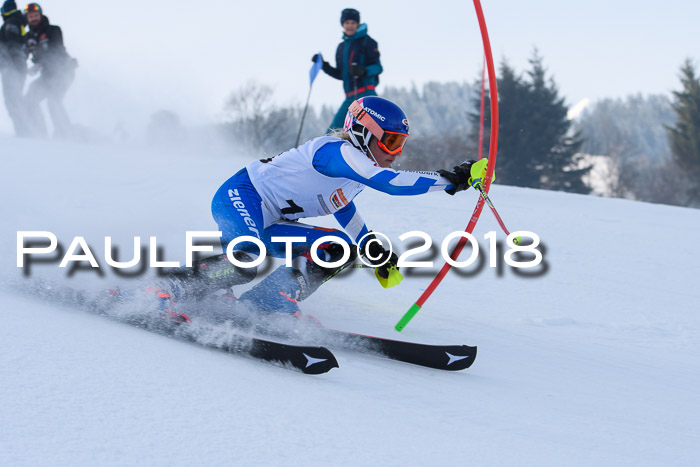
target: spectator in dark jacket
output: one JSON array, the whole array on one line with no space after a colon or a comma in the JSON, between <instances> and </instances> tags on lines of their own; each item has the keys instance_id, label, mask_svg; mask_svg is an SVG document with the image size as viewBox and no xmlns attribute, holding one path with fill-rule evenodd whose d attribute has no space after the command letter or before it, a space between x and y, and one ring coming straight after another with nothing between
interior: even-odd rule
<instances>
[{"instance_id":1,"label":"spectator in dark jacket","mask_svg":"<svg viewBox=\"0 0 700 467\"><path fill-rule=\"evenodd\" d=\"M2 87L4 102L15 129L15 133L19 136L30 136L30 130L28 118L23 99L23 92L27 71L27 55L25 49L26 27L27 23L23 14L18 10L14 0L6 0L0 10L3 20L3 24L0 28L0 73L2 77Z\"/></svg>"},{"instance_id":2,"label":"spectator in dark jacket","mask_svg":"<svg viewBox=\"0 0 700 467\"><path fill-rule=\"evenodd\" d=\"M341 24L344 30L343 41L338 45L336 53L336 68L332 67L328 62L323 61L323 71L331 77L342 80L346 98L336 114L328 130L342 128L350 104L356 99L366 96L376 96L375 88L379 81L378 75L383 71L380 61L380 56L377 42L367 34L367 24L360 24L360 13L354 9L344 9L341 14ZM317 56L315 54L311 61L316 61Z\"/></svg>"},{"instance_id":3,"label":"spectator in dark jacket","mask_svg":"<svg viewBox=\"0 0 700 467\"><path fill-rule=\"evenodd\" d=\"M71 136L71 124L63 104L63 99L74 78L77 62L66 53L61 28L51 24L39 5L35 3L30 3L25 8L27 21L30 28L27 38L27 49L32 58L34 65L29 73L39 72L39 77L32 82L25 97L27 107L36 135L40 137L47 137L47 131L45 121L39 104L46 99L54 128L54 136L58 138L66 138Z\"/></svg>"}]
</instances>

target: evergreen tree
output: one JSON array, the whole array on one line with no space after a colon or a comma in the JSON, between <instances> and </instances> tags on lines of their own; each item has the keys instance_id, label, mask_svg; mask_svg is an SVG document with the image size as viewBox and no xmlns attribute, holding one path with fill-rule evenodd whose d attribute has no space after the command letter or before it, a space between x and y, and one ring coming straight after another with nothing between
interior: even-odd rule
<instances>
[{"instance_id":1,"label":"evergreen tree","mask_svg":"<svg viewBox=\"0 0 700 467\"><path fill-rule=\"evenodd\" d=\"M675 163L684 171L691 181L691 185L688 191L690 204L700 203L700 80L696 74L696 70L690 59L687 59L681 68L681 77L682 90L673 92L675 100L672 105L677 117L677 121L674 127L667 127L671 149Z\"/></svg>"},{"instance_id":2,"label":"evergreen tree","mask_svg":"<svg viewBox=\"0 0 700 467\"><path fill-rule=\"evenodd\" d=\"M583 182L583 178L590 170L590 166L582 167L578 150L582 142L580 135L570 133L571 122L567 118L567 109L563 98L558 97L558 91L553 79L547 79L541 58L535 50L527 79L517 75L514 69L504 61L501 65L498 81L499 107L499 134L497 168L497 180L502 184L584 193L590 193L590 188ZM490 140L490 103L486 106L485 129L485 141ZM478 112L470 114L477 123L477 129L473 134L478 135Z\"/></svg>"},{"instance_id":3,"label":"evergreen tree","mask_svg":"<svg viewBox=\"0 0 700 467\"><path fill-rule=\"evenodd\" d=\"M582 140L579 134L570 134L571 121L567 117L568 110L563 98L558 97L558 90L552 78L546 79L541 57L535 49L530 61L531 69L528 73L530 80L530 116L526 121L529 134L531 157L528 166L536 184L542 188L580 193L589 193L591 189L584 184L583 178L590 170L590 166L581 166L578 153Z\"/></svg>"},{"instance_id":4,"label":"evergreen tree","mask_svg":"<svg viewBox=\"0 0 700 467\"><path fill-rule=\"evenodd\" d=\"M524 144L521 123L526 113L524 98L527 93L527 84L522 80L504 59L500 65L498 83L499 111L499 133L496 174L498 182L507 185L525 186L519 149ZM485 96L484 114L483 157L488 157L490 148L491 116L491 105L489 89L486 89ZM474 94L473 107L477 110L469 114L472 121L472 139L478 142L481 92L481 84L479 80L473 87L477 90Z\"/></svg>"}]
</instances>

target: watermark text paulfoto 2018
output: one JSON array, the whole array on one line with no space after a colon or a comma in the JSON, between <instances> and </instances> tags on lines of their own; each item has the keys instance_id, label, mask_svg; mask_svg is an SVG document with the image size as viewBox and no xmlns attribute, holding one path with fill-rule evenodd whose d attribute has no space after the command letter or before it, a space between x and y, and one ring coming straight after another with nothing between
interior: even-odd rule
<instances>
[{"instance_id":1,"label":"watermark text paulfoto 2018","mask_svg":"<svg viewBox=\"0 0 700 467\"><path fill-rule=\"evenodd\" d=\"M52 255L55 262L60 258L59 268L80 265L99 269L100 265L84 237L80 236L74 237L67 249L61 246L55 233L47 231L17 231L17 268L28 267L31 262L47 262L47 255ZM494 230L485 234L483 238L488 242L489 268L499 268L499 253L503 253L502 260L512 268L534 268L542 264L544 247L540 251L540 237L532 231L513 231L506 239L507 248L504 252ZM316 239L310 249L312 260L323 267L336 267L345 263L351 256L351 248L357 248L357 257L367 266L375 267L382 264L371 264L376 258L363 257L358 246L349 244L340 237L329 235ZM441 241L439 250L443 261L455 268L466 268L471 266L479 259L480 247L475 236L464 231L457 231L449 234ZM251 268L259 266L266 259L267 249L261 240L252 236L239 236L228 243L225 253L229 261L236 267ZM435 250L433 239L427 233L420 231L409 231L397 237L402 243L413 239L412 245L419 244L404 251L398 258L398 266L409 268L432 268L435 263L431 260L416 261L414 257ZM222 238L222 231L185 231L185 267L192 267L196 254L214 252L214 245L200 243L206 239L210 241ZM112 237L104 237L104 261L108 266L117 270L141 267L144 250L140 237L133 237L133 257L127 261L114 260ZM148 244L148 266L152 268L178 268L183 265L178 261L158 260L159 248L156 236L150 236ZM294 244L306 243L306 237L271 237L270 242L284 244L286 266L292 266ZM325 261L318 256L318 246L329 242L340 244L345 252L339 260L331 262ZM255 244L259 250L257 257L248 262L242 262L232 254L240 243ZM466 259L459 260L451 258L451 245L463 237L471 247L471 252ZM391 240L384 234L372 232L369 242L379 242L385 250L394 251ZM363 245L365 236L357 242ZM526 245L524 239L531 239ZM520 260L526 255L528 260Z\"/></svg>"}]
</instances>

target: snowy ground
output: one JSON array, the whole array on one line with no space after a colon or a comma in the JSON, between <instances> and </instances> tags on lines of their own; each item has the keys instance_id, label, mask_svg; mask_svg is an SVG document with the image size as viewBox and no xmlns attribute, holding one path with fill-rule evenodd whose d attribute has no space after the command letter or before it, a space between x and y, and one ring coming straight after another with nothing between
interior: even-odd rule
<instances>
[{"instance_id":1,"label":"snowy ground","mask_svg":"<svg viewBox=\"0 0 700 467\"><path fill-rule=\"evenodd\" d=\"M507 266L500 272L486 266L467 277L452 272L401 336L392 327L428 284L431 277L408 277L398 288L382 290L368 271L355 271L349 276L332 280L302 306L330 327L422 342L479 345L479 355L473 367L461 373L446 373L336 350L340 368L316 377L175 341L86 313L21 296L0 288L0 465L660 465L700 465L700 333L697 234L700 229L700 210L497 186L490 193L508 227L539 233L544 243L546 270L535 277L519 277ZM162 153L126 146L101 146L23 141L0 136L0 219L0 276L4 285L23 276L15 265L17 230L49 230L67 247L73 236L83 235L100 260L103 238L108 235L129 254L134 236L157 236L168 260L184 260L185 230L215 230L208 203L219 184L256 155ZM476 201L475 192L453 197L441 194L399 199L367 190L356 201L368 224L401 245L397 236L411 230L424 230L439 243L448 233L465 228ZM95 289L125 280L106 269L103 277L81 270L68 280L55 263L32 267L32 277L61 278L73 286ZM489 249L482 235L499 227L485 210L475 231L485 259Z\"/></svg>"}]
</instances>

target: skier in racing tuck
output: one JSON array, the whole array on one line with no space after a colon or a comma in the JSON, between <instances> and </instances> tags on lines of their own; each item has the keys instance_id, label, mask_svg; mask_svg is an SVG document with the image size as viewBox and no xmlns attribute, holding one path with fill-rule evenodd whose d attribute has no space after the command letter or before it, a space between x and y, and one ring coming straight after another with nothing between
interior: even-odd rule
<instances>
[{"instance_id":1,"label":"skier in racing tuck","mask_svg":"<svg viewBox=\"0 0 700 467\"><path fill-rule=\"evenodd\" d=\"M352 201L366 186L393 195L417 195L440 190L452 194L465 190L485 176L487 159L466 162L449 171L445 170L418 172L395 170L390 166L401 154L409 135L409 122L403 110L391 101L376 96L368 96L353 102L348 111L343 130L317 138L272 158L251 163L224 182L212 200L212 214L222 233L221 241L224 252L232 240L239 242L232 247L233 254L240 262L251 262L261 251L253 241L238 241L238 237L251 236L261 241L269 256L285 258L285 242L271 241L275 237L305 237L305 242L295 241L292 245L293 267L280 266L255 286L240 296L239 303L249 304L256 310L288 313L300 316L298 302L307 298L324 282L356 259L357 246L368 262L376 266L375 273L383 286L397 285L402 278L397 267L397 255L387 251L368 229ZM171 281L170 288L174 301L193 298L252 280L256 273L254 269L238 269L223 254L204 259L191 271L183 274L194 280ZM322 228L298 222L300 218L333 214L344 231ZM350 245L349 255L338 241L324 241L318 248L318 257L325 262L338 262L334 267L326 267L311 259L310 248L317 238L335 236Z\"/></svg>"}]
</instances>

